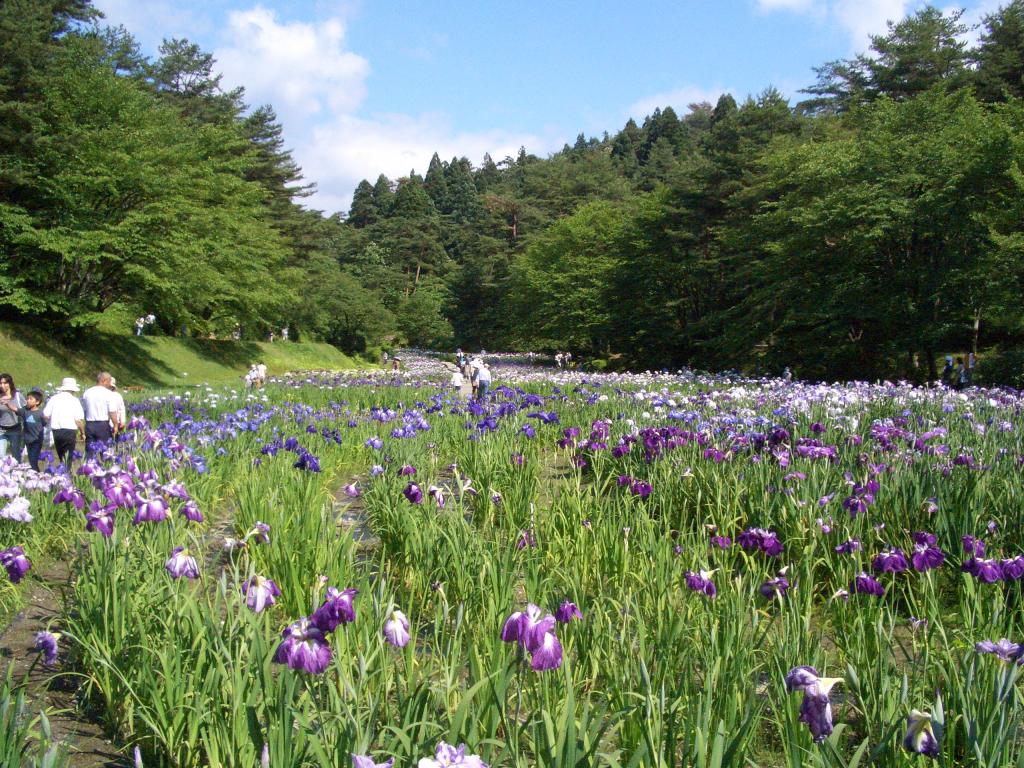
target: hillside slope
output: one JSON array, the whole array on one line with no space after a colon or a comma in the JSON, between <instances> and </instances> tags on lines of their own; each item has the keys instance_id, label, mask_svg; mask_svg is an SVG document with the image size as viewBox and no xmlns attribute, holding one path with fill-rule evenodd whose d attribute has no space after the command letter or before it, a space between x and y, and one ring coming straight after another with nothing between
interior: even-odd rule
<instances>
[{"instance_id":1,"label":"hillside slope","mask_svg":"<svg viewBox=\"0 0 1024 768\"><path fill-rule=\"evenodd\" d=\"M239 383L252 362L263 361L272 374L297 369L348 369L367 364L349 357L328 344L309 342L286 342L268 343L112 334L94 334L73 345L66 344L41 329L0 322L0 371L11 373L20 388L58 383L63 376L75 376L81 382L90 382L99 369L109 370L123 386L164 386L206 382L212 384Z\"/></svg>"}]
</instances>

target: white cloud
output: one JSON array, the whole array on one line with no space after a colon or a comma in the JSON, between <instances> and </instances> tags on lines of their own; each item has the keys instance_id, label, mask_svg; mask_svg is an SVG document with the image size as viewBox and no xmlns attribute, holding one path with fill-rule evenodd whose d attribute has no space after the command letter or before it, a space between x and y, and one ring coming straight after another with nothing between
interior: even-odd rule
<instances>
[{"instance_id":1,"label":"white cloud","mask_svg":"<svg viewBox=\"0 0 1024 768\"><path fill-rule=\"evenodd\" d=\"M271 102L283 118L295 120L323 113L350 112L360 105L366 94L365 82L370 70L368 60L344 48L345 26L340 18L330 18L314 24L299 22L280 23L273 11L257 6L249 10L230 12L224 36L225 44L213 52L227 84L244 85L249 103Z\"/></svg>"},{"instance_id":2,"label":"white cloud","mask_svg":"<svg viewBox=\"0 0 1024 768\"><path fill-rule=\"evenodd\" d=\"M366 119L353 115L338 115L329 122L317 126L306 143L296 148L295 155L309 177L318 181L320 191L311 204L328 212L347 211L354 187L364 178L373 182L381 172L393 180L406 175L414 169L421 174L425 172L432 154L436 151L442 159L465 156L477 165L488 152L497 163L507 156L515 157L520 147L525 145L532 154L543 154L561 147L564 138L551 135L520 134L497 130L482 132L459 132L444 114L431 113L418 116L395 114Z\"/></svg>"},{"instance_id":3,"label":"white cloud","mask_svg":"<svg viewBox=\"0 0 1024 768\"><path fill-rule=\"evenodd\" d=\"M764 12L785 11L812 15L825 24L839 25L849 36L852 48L858 51L866 49L872 34L882 34L887 30L887 21L899 21L914 7L921 4L920 0L756 0L758 8Z\"/></svg>"},{"instance_id":4,"label":"white cloud","mask_svg":"<svg viewBox=\"0 0 1024 768\"><path fill-rule=\"evenodd\" d=\"M717 87L705 88L699 86L685 85L669 91L653 94L640 99L629 106L627 111L629 116L639 121L651 113L657 108L663 109L667 106L671 106L679 116L685 116L689 111L689 105L695 103L708 102L714 105L723 93L730 92L729 89Z\"/></svg>"}]
</instances>

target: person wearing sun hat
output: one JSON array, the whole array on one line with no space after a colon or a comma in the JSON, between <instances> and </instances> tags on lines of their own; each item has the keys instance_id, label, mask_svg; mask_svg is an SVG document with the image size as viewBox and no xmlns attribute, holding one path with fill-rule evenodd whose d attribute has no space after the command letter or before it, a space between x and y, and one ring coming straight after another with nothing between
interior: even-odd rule
<instances>
[{"instance_id":1,"label":"person wearing sun hat","mask_svg":"<svg viewBox=\"0 0 1024 768\"><path fill-rule=\"evenodd\" d=\"M81 402L75 395L80 389L75 378L65 376L55 395L49 399L43 412L43 419L50 427L59 461L63 462L66 468L70 471L73 454L78 436L85 437L85 415Z\"/></svg>"}]
</instances>

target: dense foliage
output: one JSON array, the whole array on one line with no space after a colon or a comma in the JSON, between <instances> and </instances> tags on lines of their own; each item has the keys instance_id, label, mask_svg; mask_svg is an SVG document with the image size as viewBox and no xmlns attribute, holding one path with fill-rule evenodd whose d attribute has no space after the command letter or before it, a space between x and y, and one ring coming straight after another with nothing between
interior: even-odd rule
<instances>
[{"instance_id":1,"label":"dense foliage","mask_svg":"<svg viewBox=\"0 0 1024 768\"><path fill-rule=\"evenodd\" d=\"M250 338L284 326L356 352L398 338L416 345L563 349L609 364L779 371L788 364L801 376L933 378L944 354L978 348L1016 380L1012 349L1024 340L1021 171L1024 80L1024 0L1014 0L984 19L976 46L968 46L960 13L925 7L872 39L871 52L818 67L806 101L793 105L772 88L739 103L729 94L679 115L669 106L602 138L584 137L544 160L523 150L501 161L433 158L424 174L359 183L347 214L323 215L302 206L311 189L282 141L281 127L271 106L248 107L242 89L224 90L211 56L186 40L165 40L157 60L146 59L126 31L101 27L88 0L17 0L0 8L0 317L48 321L63 330L95 325L103 314L155 312L165 332L227 335L238 326Z\"/></svg>"}]
</instances>

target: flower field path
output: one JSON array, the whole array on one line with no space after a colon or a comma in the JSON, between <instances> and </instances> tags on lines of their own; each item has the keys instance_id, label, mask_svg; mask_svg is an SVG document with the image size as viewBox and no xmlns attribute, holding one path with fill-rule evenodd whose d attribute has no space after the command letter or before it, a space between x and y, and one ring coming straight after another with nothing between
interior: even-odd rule
<instances>
[{"instance_id":1,"label":"flower field path","mask_svg":"<svg viewBox=\"0 0 1024 768\"><path fill-rule=\"evenodd\" d=\"M63 743L69 752L69 764L78 768L118 768L131 765L106 736L102 725L79 706L77 700L78 680L75 676L57 673L38 663L38 654L33 651L36 633L47 629L61 617L61 604L72 590L68 561L55 559L46 570L41 570L24 596L25 606L0 633L0 655L12 668L12 676L15 681L26 681L28 712L36 717L41 710L47 713L54 741Z\"/></svg>"}]
</instances>

